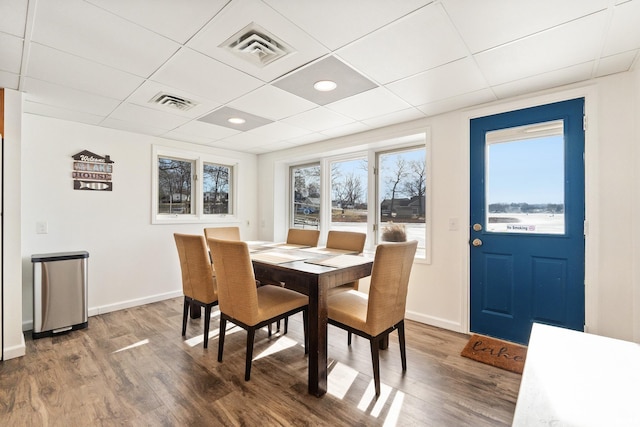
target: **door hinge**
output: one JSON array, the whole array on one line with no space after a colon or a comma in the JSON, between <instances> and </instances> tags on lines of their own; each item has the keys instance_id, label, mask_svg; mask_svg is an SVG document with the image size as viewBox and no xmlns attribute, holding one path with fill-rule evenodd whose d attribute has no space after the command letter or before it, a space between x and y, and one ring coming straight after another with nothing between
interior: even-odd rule
<instances>
[{"instance_id":1,"label":"door hinge","mask_svg":"<svg viewBox=\"0 0 640 427\"><path fill-rule=\"evenodd\" d=\"M377 224L373 224L373 230L374 232L377 231Z\"/></svg>"},{"instance_id":2,"label":"door hinge","mask_svg":"<svg viewBox=\"0 0 640 427\"><path fill-rule=\"evenodd\" d=\"M194 179L193 177L194 181L196 181L198 180L198 175L196 174L194 174Z\"/></svg>"},{"instance_id":3,"label":"door hinge","mask_svg":"<svg viewBox=\"0 0 640 427\"><path fill-rule=\"evenodd\" d=\"M586 115L584 115L583 118L583 131L586 131L588 127L588 119Z\"/></svg>"}]
</instances>

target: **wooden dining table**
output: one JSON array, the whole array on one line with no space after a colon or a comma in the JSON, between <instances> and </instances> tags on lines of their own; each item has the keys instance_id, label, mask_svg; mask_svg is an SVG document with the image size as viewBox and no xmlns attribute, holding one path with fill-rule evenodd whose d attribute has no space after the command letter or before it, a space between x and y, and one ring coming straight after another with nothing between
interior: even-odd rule
<instances>
[{"instance_id":1,"label":"wooden dining table","mask_svg":"<svg viewBox=\"0 0 640 427\"><path fill-rule=\"evenodd\" d=\"M327 390L328 364L327 325L327 298L329 289L369 276L372 270L373 259L369 257L359 256L324 248L307 248L284 244L280 245L262 242L248 242L256 279L266 283L284 283L285 287L309 296L308 316L309 320L308 335L309 342L308 373L308 393L318 397L325 394Z\"/></svg>"}]
</instances>

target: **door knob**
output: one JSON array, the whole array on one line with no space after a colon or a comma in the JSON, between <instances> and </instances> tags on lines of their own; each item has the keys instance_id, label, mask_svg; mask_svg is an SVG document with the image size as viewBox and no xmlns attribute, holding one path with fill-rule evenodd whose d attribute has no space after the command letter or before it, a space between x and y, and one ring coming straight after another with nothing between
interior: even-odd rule
<instances>
[{"instance_id":1,"label":"door knob","mask_svg":"<svg viewBox=\"0 0 640 427\"><path fill-rule=\"evenodd\" d=\"M476 231L481 231L482 229L482 225L478 223L475 223L473 226L473 230Z\"/></svg>"},{"instance_id":2,"label":"door knob","mask_svg":"<svg viewBox=\"0 0 640 427\"><path fill-rule=\"evenodd\" d=\"M483 244L482 240L481 240L477 238L472 241L472 245L475 247L478 247L482 245Z\"/></svg>"}]
</instances>

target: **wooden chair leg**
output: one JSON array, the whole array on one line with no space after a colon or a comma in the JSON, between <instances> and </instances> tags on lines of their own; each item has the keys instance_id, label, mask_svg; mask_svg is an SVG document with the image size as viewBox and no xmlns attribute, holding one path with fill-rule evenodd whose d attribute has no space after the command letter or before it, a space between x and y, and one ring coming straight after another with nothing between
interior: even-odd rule
<instances>
[{"instance_id":1,"label":"wooden chair leg","mask_svg":"<svg viewBox=\"0 0 640 427\"><path fill-rule=\"evenodd\" d=\"M372 357L373 373L374 378L375 392L376 396L380 396L380 377L379 354L379 342L375 339L370 340L371 353Z\"/></svg>"},{"instance_id":2,"label":"wooden chair leg","mask_svg":"<svg viewBox=\"0 0 640 427\"><path fill-rule=\"evenodd\" d=\"M404 321L401 321L398 326L399 343L401 356L402 367L403 371L406 371L407 369L406 355L405 336Z\"/></svg>"},{"instance_id":3,"label":"wooden chair leg","mask_svg":"<svg viewBox=\"0 0 640 427\"><path fill-rule=\"evenodd\" d=\"M182 336L186 336L186 330L187 320L189 309L189 303L186 296L184 298L183 316L182 327Z\"/></svg>"},{"instance_id":4,"label":"wooden chair leg","mask_svg":"<svg viewBox=\"0 0 640 427\"><path fill-rule=\"evenodd\" d=\"M210 325L211 313L211 305L207 305L206 307L205 305L204 334L204 349L208 348L208 338Z\"/></svg>"},{"instance_id":5,"label":"wooden chair leg","mask_svg":"<svg viewBox=\"0 0 640 427\"><path fill-rule=\"evenodd\" d=\"M255 333L255 328L249 328L247 331L247 339L246 358L245 377L245 381L249 381L250 379L251 367Z\"/></svg>"},{"instance_id":6,"label":"wooden chair leg","mask_svg":"<svg viewBox=\"0 0 640 427\"><path fill-rule=\"evenodd\" d=\"M350 346L352 342L352 333L350 332L348 332L348 346Z\"/></svg>"},{"instance_id":7,"label":"wooden chair leg","mask_svg":"<svg viewBox=\"0 0 640 427\"><path fill-rule=\"evenodd\" d=\"M220 327L218 351L218 362L222 362L223 351L225 335L226 331L226 320L225 318L221 316L220 319Z\"/></svg>"},{"instance_id":8,"label":"wooden chair leg","mask_svg":"<svg viewBox=\"0 0 640 427\"><path fill-rule=\"evenodd\" d=\"M288 317L285 317L284 320L284 330L283 335L286 334L287 334L288 330Z\"/></svg>"}]
</instances>

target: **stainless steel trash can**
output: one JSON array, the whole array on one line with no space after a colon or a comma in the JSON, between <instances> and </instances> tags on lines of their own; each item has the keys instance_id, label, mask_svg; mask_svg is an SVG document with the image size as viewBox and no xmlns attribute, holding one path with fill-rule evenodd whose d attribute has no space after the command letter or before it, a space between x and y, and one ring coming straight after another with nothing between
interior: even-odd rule
<instances>
[{"instance_id":1,"label":"stainless steel trash can","mask_svg":"<svg viewBox=\"0 0 640 427\"><path fill-rule=\"evenodd\" d=\"M89 253L85 251L77 251L32 255L33 273L33 291L34 299L33 330L32 334L34 339L88 327L88 299L87 295L88 273L88 261Z\"/></svg>"}]
</instances>

